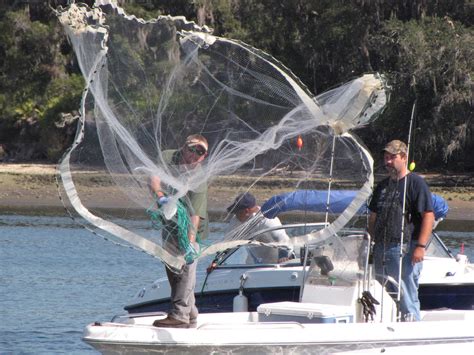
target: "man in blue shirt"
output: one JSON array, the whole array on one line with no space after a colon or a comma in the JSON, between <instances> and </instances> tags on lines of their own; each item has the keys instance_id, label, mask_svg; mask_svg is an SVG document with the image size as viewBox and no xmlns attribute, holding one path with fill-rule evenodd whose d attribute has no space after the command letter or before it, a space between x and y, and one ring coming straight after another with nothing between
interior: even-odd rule
<instances>
[{"instance_id":1,"label":"man in blue shirt","mask_svg":"<svg viewBox=\"0 0 474 355\"><path fill-rule=\"evenodd\" d=\"M418 297L418 282L426 247L430 239L434 218L431 193L428 186L422 177L410 172L407 167L407 146L402 141L393 140L384 147L384 164L388 172L389 177L380 182L374 191L369 207L371 213L369 219L369 231L374 241L373 257L375 272L379 280L383 280L386 274L397 281L399 277L400 253L401 246L403 251L401 281L401 297L399 307L403 320L413 319L420 320L420 303Z\"/></svg>"}]
</instances>

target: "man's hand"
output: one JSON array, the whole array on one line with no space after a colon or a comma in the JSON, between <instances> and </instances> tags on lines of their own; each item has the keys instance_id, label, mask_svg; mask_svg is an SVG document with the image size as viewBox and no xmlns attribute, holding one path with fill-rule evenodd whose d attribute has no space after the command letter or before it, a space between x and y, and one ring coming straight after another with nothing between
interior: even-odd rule
<instances>
[{"instance_id":1,"label":"man's hand","mask_svg":"<svg viewBox=\"0 0 474 355\"><path fill-rule=\"evenodd\" d=\"M415 248L413 252L412 258L412 262L413 266L415 264L423 261L425 253L425 248L417 246Z\"/></svg>"},{"instance_id":2,"label":"man's hand","mask_svg":"<svg viewBox=\"0 0 474 355\"><path fill-rule=\"evenodd\" d=\"M428 244L431 236L434 219L434 215L433 211L426 211L428 212L423 212L422 217L421 228L418 239L416 248L414 249L412 257L412 265L423 261L425 254L425 248Z\"/></svg>"},{"instance_id":3,"label":"man's hand","mask_svg":"<svg viewBox=\"0 0 474 355\"><path fill-rule=\"evenodd\" d=\"M170 198L166 196L162 196L158 198L157 202L159 206L162 206L168 203L170 199Z\"/></svg>"}]
</instances>

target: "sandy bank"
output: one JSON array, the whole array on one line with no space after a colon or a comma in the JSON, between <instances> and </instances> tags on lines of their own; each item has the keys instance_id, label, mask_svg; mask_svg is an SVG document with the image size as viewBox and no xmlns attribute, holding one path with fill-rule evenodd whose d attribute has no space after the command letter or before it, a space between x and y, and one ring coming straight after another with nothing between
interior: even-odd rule
<instances>
[{"instance_id":1,"label":"sandy bank","mask_svg":"<svg viewBox=\"0 0 474 355\"><path fill-rule=\"evenodd\" d=\"M7 213L33 209L38 210L62 210L63 205L59 196L56 178L56 165L38 164L1 164L0 166L0 212ZM448 220L465 220L474 221L474 175L448 175L426 174L425 176L433 191L444 197L448 202L450 209ZM89 186L82 196L98 208L130 208L124 200L123 196L119 190L112 186L97 184L97 186ZM216 213L223 212L238 192L232 187L239 185L230 183L217 188L211 187L209 194L209 210ZM270 187L256 193L263 201L275 192Z\"/></svg>"}]
</instances>

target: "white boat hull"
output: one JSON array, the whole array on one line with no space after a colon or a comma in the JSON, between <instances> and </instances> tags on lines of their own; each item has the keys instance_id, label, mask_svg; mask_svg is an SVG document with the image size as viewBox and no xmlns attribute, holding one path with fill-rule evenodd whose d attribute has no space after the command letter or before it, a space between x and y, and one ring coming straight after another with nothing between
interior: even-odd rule
<instances>
[{"instance_id":1,"label":"white boat hull","mask_svg":"<svg viewBox=\"0 0 474 355\"><path fill-rule=\"evenodd\" d=\"M223 353L281 354L326 353L411 346L430 346L444 344L455 344L461 348L474 348L474 312L452 311L437 311L426 313L422 322L391 323L362 323L304 324L296 322L260 322L258 313L254 312L203 314L198 317L198 327L194 329L159 328L152 326L153 321L158 318L153 316L130 319L131 324L111 323L91 324L85 330L83 340L105 354L160 353L172 354Z\"/></svg>"}]
</instances>

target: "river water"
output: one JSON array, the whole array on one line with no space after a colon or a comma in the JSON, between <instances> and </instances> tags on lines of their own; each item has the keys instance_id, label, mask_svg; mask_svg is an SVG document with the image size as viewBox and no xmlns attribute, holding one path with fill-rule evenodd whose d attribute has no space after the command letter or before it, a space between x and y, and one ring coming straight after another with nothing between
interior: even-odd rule
<instances>
[{"instance_id":1,"label":"river water","mask_svg":"<svg viewBox=\"0 0 474 355\"><path fill-rule=\"evenodd\" d=\"M94 235L66 217L7 215L0 215L0 354L97 354L93 349L81 341L82 332L85 325L94 321L108 321L116 314L124 313L123 307L141 287L164 275L164 268L160 261L134 249L121 247ZM458 253L462 242L470 261L474 260L474 233L465 231L443 231L439 233L454 253ZM210 227L216 233L223 228L217 223ZM203 261L201 267L208 266Z\"/></svg>"}]
</instances>

